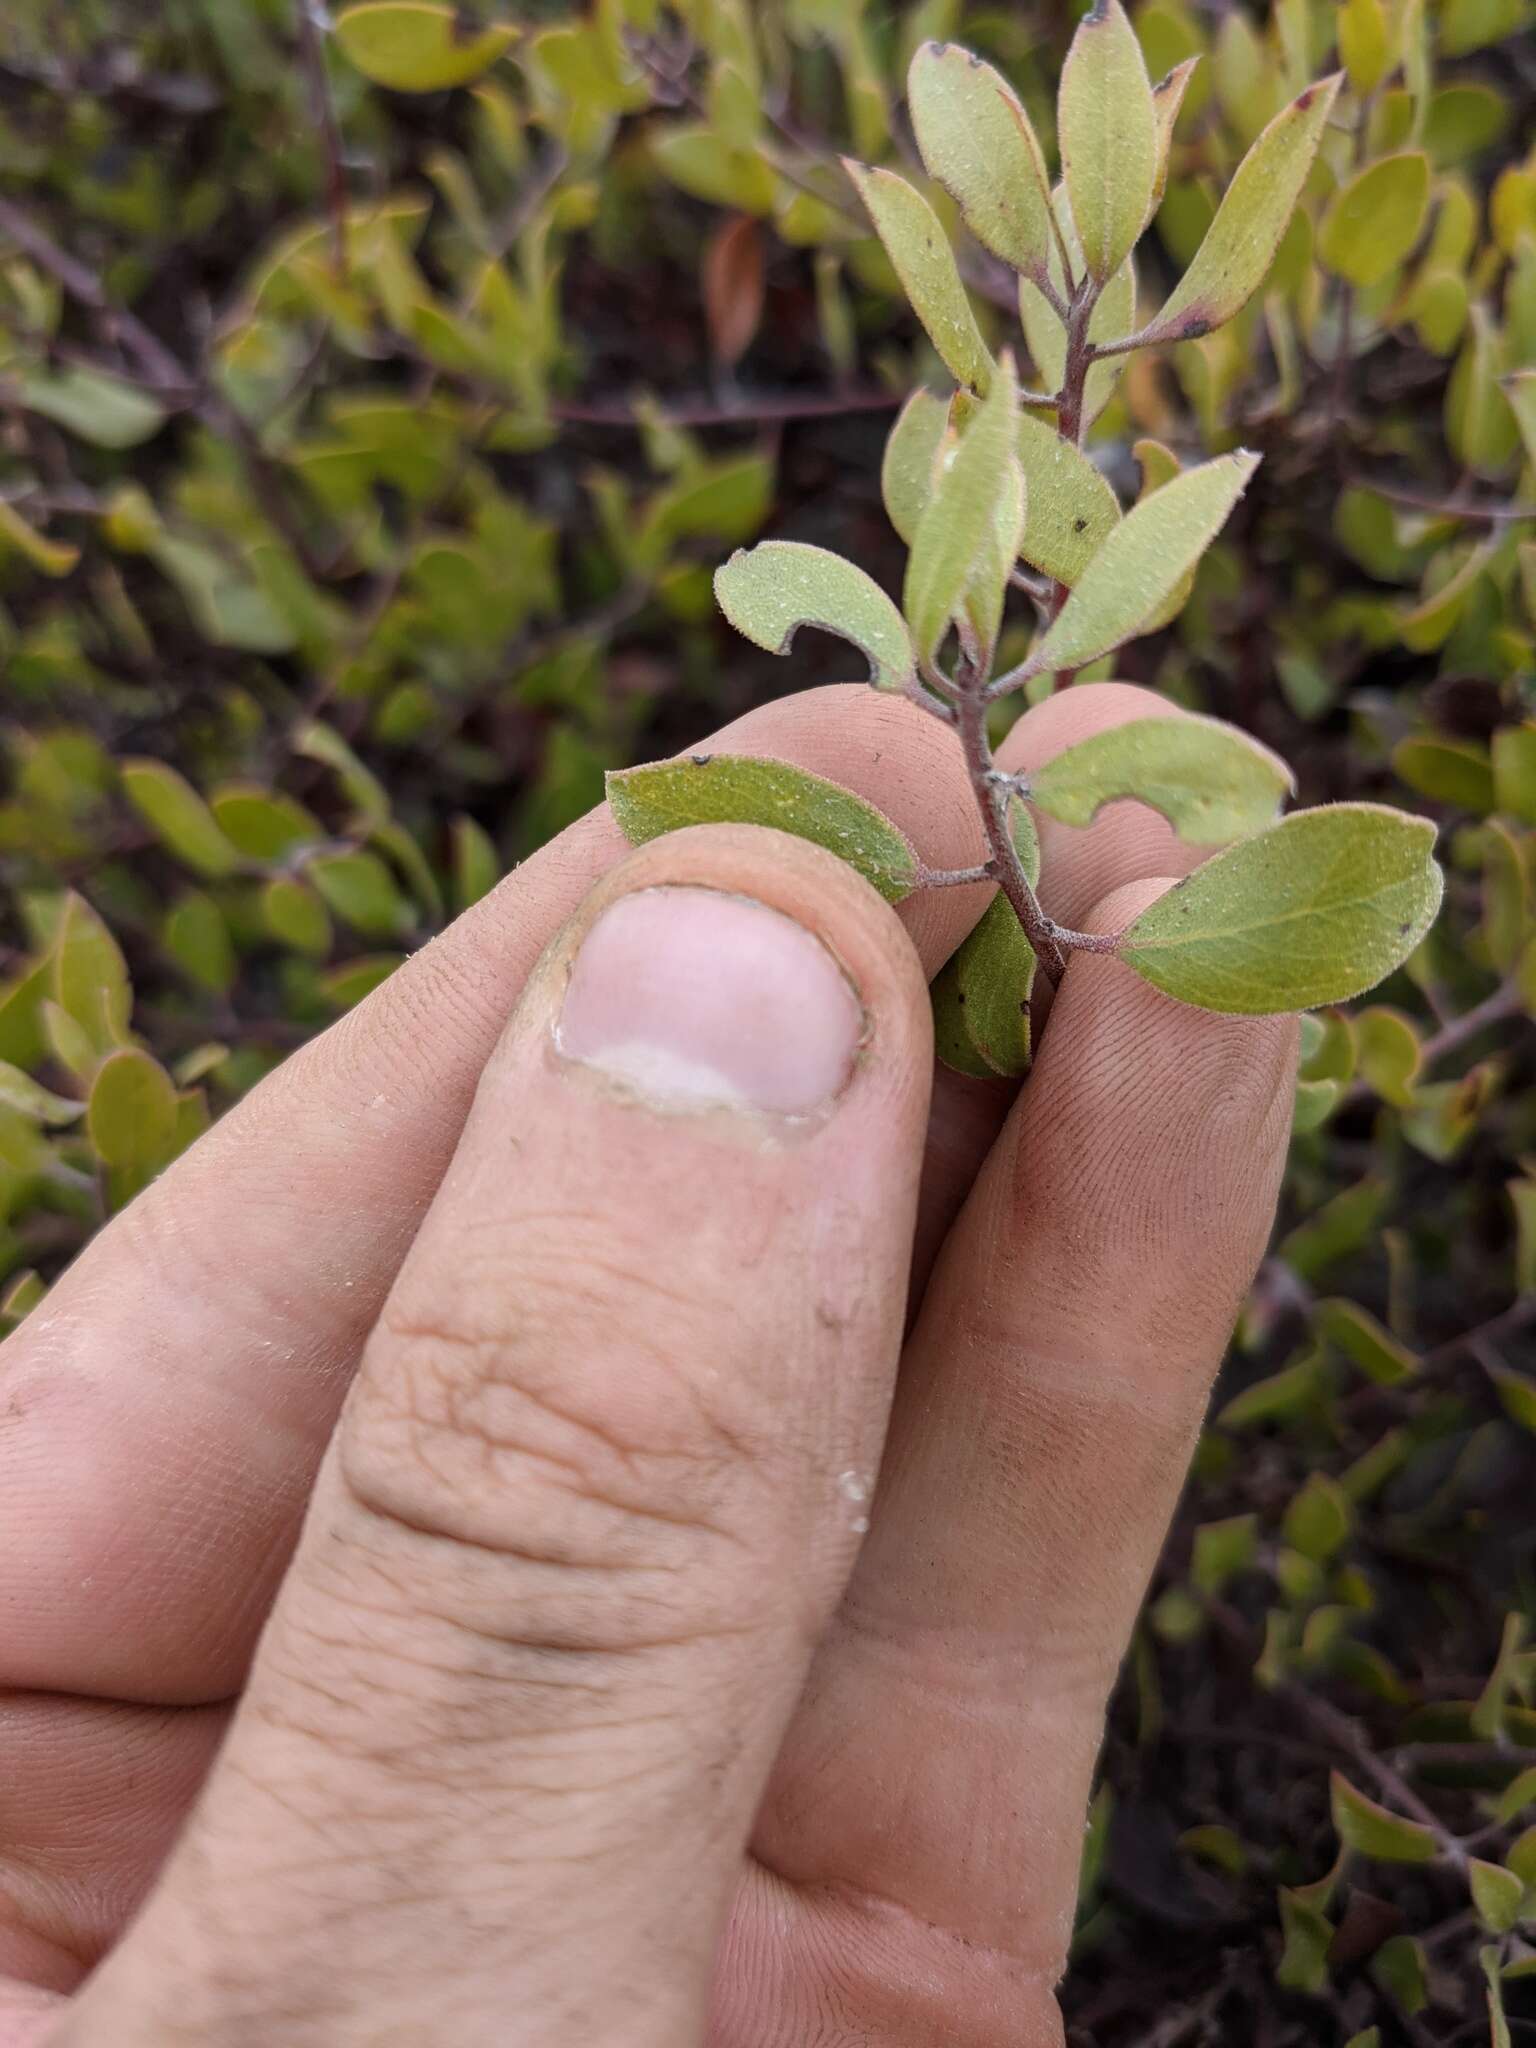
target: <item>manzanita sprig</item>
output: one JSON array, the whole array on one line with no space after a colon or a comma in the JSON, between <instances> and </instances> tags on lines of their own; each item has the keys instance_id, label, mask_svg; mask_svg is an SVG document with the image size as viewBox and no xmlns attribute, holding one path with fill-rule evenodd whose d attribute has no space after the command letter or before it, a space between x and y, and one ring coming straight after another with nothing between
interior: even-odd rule
<instances>
[{"instance_id":1,"label":"manzanita sprig","mask_svg":"<svg viewBox=\"0 0 1536 2048\"><path fill-rule=\"evenodd\" d=\"M912 889L992 880L1000 894L934 985L937 1046L947 1063L975 1075L1020 1075L1030 1060L1029 1001L1037 967L1054 984L1072 951L1113 953L1169 996L1218 1012L1261 1013L1345 1001L1404 962L1432 923L1442 893L1430 822L1365 802L1278 815L1293 786L1286 765L1235 728L1187 715L1143 719L1072 746L1028 779L996 768L988 730L994 705L1013 691L1049 689L1177 616L1198 563L1245 489L1259 458L1240 449L1186 470L1159 443L1138 443L1144 489L1127 511L1083 445L1131 350L1204 336L1237 314L1263 282L1310 171L1341 80L1313 83L1270 121L1239 166L1196 254L1160 312L1138 327L1134 250L1160 200L1189 63L1154 86L1119 0L1099 0L1078 27L1061 76L1057 113L1062 179L1053 189L1029 115L1000 73L964 49L930 42L916 52L908 78L909 111L924 165L980 244L1017 274L1021 334L1038 386L1021 392L1013 351L989 348L937 213L898 171L846 164L920 322L956 383L949 397L914 391L891 430L880 479L887 512L909 551L900 607L857 566L817 546L772 540L734 556L715 576L720 607L746 638L783 654L806 623L837 633L861 649L875 687L903 694L955 732L986 836L987 860L968 870L929 872L895 826L854 795L785 764L707 755L612 775L609 794L621 826L636 841L685 824L726 818L782 826L836 850L894 900ZM1090 934L1058 924L1038 899L1040 849L1031 808L1079 828L1121 798L1155 807L1186 841L1224 849L1121 930ZM1033 601L1040 629L1024 658L999 671L995 661L1010 591Z\"/></svg>"}]
</instances>

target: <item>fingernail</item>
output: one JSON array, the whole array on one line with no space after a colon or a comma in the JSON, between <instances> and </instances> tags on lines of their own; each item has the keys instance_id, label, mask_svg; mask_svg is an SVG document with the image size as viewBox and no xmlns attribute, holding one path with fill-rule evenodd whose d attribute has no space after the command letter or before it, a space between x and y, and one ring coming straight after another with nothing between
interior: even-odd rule
<instances>
[{"instance_id":1,"label":"fingernail","mask_svg":"<svg viewBox=\"0 0 1536 2048\"><path fill-rule=\"evenodd\" d=\"M785 915L740 895L680 884L632 892L608 906L589 930L573 963L555 1037L560 1051L666 1108L738 1107L790 1116L808 1114L833 1098L847 1080L865 1028L863 1010L845 974L820 939Z\"/></svg>"}]
</instances>

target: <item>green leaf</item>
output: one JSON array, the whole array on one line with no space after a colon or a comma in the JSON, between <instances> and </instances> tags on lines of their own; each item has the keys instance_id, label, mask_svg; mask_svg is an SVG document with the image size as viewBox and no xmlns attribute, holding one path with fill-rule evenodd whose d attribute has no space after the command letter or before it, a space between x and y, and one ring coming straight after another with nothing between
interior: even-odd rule
<instances>
[{"instance_id":1,"label":"green leaf","mask_svg":"<svg viewBox=\"0 0 1536 2048\"><path fill-rule=\"evenodd\" d=\"M209 804L219 827L244 859L259 862L279 860L306 844L317 844L327 836L321 821L293 798L252 785L229 784L214 792Z\"/></svg>"},{"instance_id":2,"label":"green leaf","mask_svg":"<svg viewBox=\"0 0 1536 2048\"><path fill-rule=\"evenodd\" d=\"M1219 1595L1231 1580L1253 1567L1258 1555L1257 1516L1246 1513L1203 1524L1194 1531L1191 1558L1191 1582L1197 1591L1208 1596Z\"/></svg>"},{"instance_id":3,"label":"green leaf","mask_svg":"<svg viewBox=\"0 0 1536 2048\"><path fill-rule=\"evenodd\" d=\"M1316 1563L1327 1563L1348 1539L1353 1513L1349 1500L1337 1483L1325 1474L1315 1472L1290 1503L1283 1521L1283 1538L1293 1548Z\"/></svg>"},{"instance_id":4,"label":"green leaf","mask_svg":"<svg viewBox=\"0 0 1536 2048\"><path fill-rule=\"evenodd\" d=\"M1536 1382L1512 1370L1489 1368L1489 1375L1506 1413L1524 1430L1536 1435Z\"/></svg>"},{"instance_id":5,"label":"green leaf","mask_svg":"<svg viewBox=\"0 0 1536 2048\"><path fill-rule=\"evenodd\" d=\"M1530 1806L1536 1802L1536 1766L1529 1766L1519 1772L1500 1793L1494 1808L1493 1818L1501 1826L1509 1826Z\"/></svg>"},{"instance_id":6,"label":"green leaf","mask_svg":"<svg viewBox=\"0 0 1536 2048\"><path fill-rule=\"evenodd\" d=\"M1033 672L1081 667L1133 638L1162 606L1219 531L1256 468L1259 457L1241 452L1212 460L1178 476L1132 508L1112 530L1083 573L1060 614L1030 657Z\"/></svg>"},{"instance_id":7,"label":"green leaf","mask_svg":"<svg viewBox=\"0 0 1536 2048\"><path fill-rule=\"evenodd\" d=\"M23 406L52 420L92 445L111 450L124 450L139 445L159 430L167 416L164 407L135 387L115 377L85 368L67 367L56 372L34 372L20 380Z\"/></svg>"},{"instance_id":8,"label":"green leaf","mask_svg":"<svg viewBox=\"0 0 1536 2048\"><path fill-rule=\"evenodd\" d=\"M1316 1331L1347 1356L1370 1379L1379 1385L1394 1385L1419 1372L1419 1358L1390 1334L1364 1307L1340 1297L1319 1303L1313 1315Z\"/></svg>"},{"instance_id":9,"label":"green leaf","mask_svg":"<svg viewBox=\"0 0 1536 2048\"><path fill-rule=\"evenodd\" d=\"M1000 890L972 931L932 985L936 1051L946 1065L971 1076L1020 1078L1028 1072L1031 1058L1030 998L1037 964L1035 955L1006 896ZM1022 805L1013 806L1012 832L1025 873L1032 886L1038 879L1040 860L1038 839L1031 818Z\"/></svg>"},{"instance_id":10,"label":"green leaf","mask_svg":"<svg viewBox=\"0 0 1536 2048\"><path fill-rule=\"evenodd\" d=\"M1237 1834L1225 1824L1203 1824L1185 1830L1178 1838L1177 1847L1233 1877L1241 1878L1249 1867L1250 1855Z\"/></svg>"},{"instance_id":11,"label":"green leaf","mask_svg":"<svg viewBox=\"0 0 1536 2048\"><path fill-rule=\"evenodd\" d=\"M1519 445L1519 426L1500 381L1505 365L1502 337L1483 304L1471 305L1468 332L1447 387L1445 406L1446 435L1454 454L1471 469L1488 476L1499 476L1511 463Z\"/></svg>"},{"instance_id":12,"label":"green leaf","mask_svg":"<svg viewBox=\"0 0 1536 2048\"><path fill-rule=\"evenodd\" d=\"M1360 288L1380 283L1411 253L1423 228L1429 196L1430 169L1428 156L1419 151L1408 151L1379 159L1358 173L1335 195L1320 226L1316 246L1319 258L1327 268Z\"/></svg>"},{"instance_id":13,"label":"green leaf","mask_svg":"<svg viewBox=\"0 0 1536 2048\"><path fill-rule=\"evenodd\" d=\"M987 396L975 411L937 478L933 494L918 523L907 567L902 604L920 656L932 657L962 605L985 550L996 549L999 518L1012 516L1012 504L1003 496L1009 481L1018 429L1017 390L1011 357L1005 355Z\"/></svg>"},{"instance_id":14,"label":"green leaf","mask_svg":"<svg viewBox=\"0 0 1536 2048\"><path fill-rule=\"evenodd\" d=\"M1514 414L1525 448L1527 459L1536 465L1536 370L1527 369L1513 372L1502 380L1505 396Z\"/></svg>"},{"instance_id":15,"label":"green leaf","mask_svg":"<svg viewBox=\"0 0 1536 2048\"><path fill-rule=\"evenodd\" d=\"M931 497L943 443L949 431L949 403L920 388L905 402L887 440L881 474L882 495L888 515L900 538L911 546L921 515Z\"/></svg>"},{"instance_id":16,"label":"green leaf","mask_svg":"<svg viewBox=\"0 0 1536 2048\"><path fill-rule=\"evenodd\" d=\"M1223 1429L1244 1430L1272 1420L1285 1422L1314 1405L1320 1389L1322 1356L1315 1348L1293 1364L1247 1387L1221 1409L1216 1419Z\"/></svg>"},{"instance_id":17,"label":"green leaf","mask_svg":"<svg viewBox=\"0 0 1536 2048\"><path fill-rule=\"evenodd\" d=\"M49 1126L65 1125L76 1120L84 1111L85 1103L53 1093L16 1066L0 1060L0 1104L37 1123Z\"/></svg>"},{"instance_id":18,"label":"green leaf","mask_svg":"<svg viewBox=\"0 0 1536 2048\"><path fill-rule=\"evenodd\" d=\"M495 842L479 823L465 813L453 818L450 828L454 907L458 911L466 910L489 894L501 878L502 864Z\"/></svg>"},{"instance_id":19,"label":"green leaf","mask_svg":"<svg viewBox=\"0 0 1536 2048\"><path fill-rule=\"evenodd\" d=\"M1026 111L1007 83L994 69L965 48L930 41L916 51L908 75L908 101L919 146L927 172L952 195L975 239L1006 263L1037 280L1047 276L1053 232L1049 184L1040 147Z\"/></svg>"},{"instance_id":20,"label":"green leaf","mask_svg":"<svg viewBox=\"0 0 1536 2048\"><path fill-rule=\"evenodd\" d=\"M60 1010L74 1023L93 1052L107 1052L125 1037L132 1002L126 963L114 937L96 911L79 894L69 894L53 948L52 994Z\"/></svg>"},{"instance_id":21,"label":"green leaf","mask_svg":"<svg viewBox=\"0 0 1536 2048\"><path fill-rule=\"evenodd\" d=\"M1302 1891L1281 1888L1278 1895L1284 1946L1276 1971L1276 1982L1281 1988L1318 1995L1327 1985L1328 1953L1335 1929L1322 1908L1306 1897Z\"/></svg>"},{"instance_id":22,"label":"green leaf","mask_svg":"<svg viewBox=\"0 0 1536 2048\"><path fill-rule=\"evenodd\" d=\"M239 854L223 832L206 803L178 771L158 760L136 758L123 761L121 770L124 789L131 803L167 848L196 873L211 879L227 876L239 866Z\"/></svg>"},{"instance_id":23,"label":"green leaf","mask_svg":"<svg viewBox=\"0 0 1536 2048\"><path fill-rule=\"evenodd\" d=\"M1506 1613L1501 1635L1500 1650L1493 1669L1469 1717L1470 1732L1479 1740L1497 1743L1504 1733L1510 1697L1519 1684L1520 1662L1525 1636L1525 1621L1520 1611Z\"/></svg>"},{"instance_id":24,"label":"green leaf","mask_svg":"<svg viewBox=\"0 0 1536 2048\"><path fill-rule=\"evenodd\" d=\"M1157 128L1157 163L1149 214L1156 211L1165 193L1174 133L1184 102L1187 89L1200 60L1197 54L1177 64L1153 87L1153 105Z\"/></svg>"},{"instance_id":25,"label":"green leaf","mask_svg":"<svg viewBox=\"0 0 1536 2048\"><path fill-rule=\"evenodd\" d=\"M1479 1951L1479 1960L1486 1983L1486 1999L1490 2028L1490 2048L1511 2048L1512 2040L1503 1997L1501 1948L1499 1944L1489 1944Z\"/></svg>"},{"instance_id":26,"label":"green leaf","mask_svg":"<svg viewBox=\"0 0 1536 2048\"><path fill-rule=\"evenodd\" d=\"M1233 727L1216 720L1192 716L1150 717L1106 729L1064 750L1031 775L1030 800L1062 823L1082 827L1091 824L1105 803L1129 797L1158 811L1185 841L1201 845L1219 844L1257 832L1271 824L1295 783L1286 765L1274 754Z\"/></svg>"},{"instance_id":27,"label":"green leaf","mask_svg":"<svg viewBox=\"0 0 1536 2048\"><path fill-rule=\"evenodd\" d=\"M749 640L775 654L787 655L800 628L806 624L837 634L858 647L869 663L870 679L877 687L901 691L915 678L912 641L897 606L864 571L828 550L800 542L768 541L732 556L714 575L715 596L729 622Z\"/></svg>"},{"instance_id":28,"label":"green leaf","mask_svg":"<svg viewBox=\"0 0 1536 2048\"><path fill-rule=\"evenodd\" d=\"M1037 376L1037 388L1051 395L1061 388L1067 351L1066 330L1060 318L1031 279L1020 277L1018 295L1020 319ZM1130 255L1101 291L1088 324L1088 340L1105 345L1127 335L1135 325L1137 292L1134 257ZM1124 356L1111 356L1090 365L1084 388L1083 426L1091 426L1112 395L1124 367ZM1075 271L1081 270L1082 258L1064 187L1058 184L1053 194L1053 203L1062 237ZM1050 256L1050 278L1058 294L1065 299L1071 296L1060 250L1053 244Z\"/></svg>"},{"instance_id":29,"label":"green leaf","mask_svg":"<svg viewBox=\"0 0 1536 2048\"><path fill-rule=\"evenodd\" d=\"M494 24L477 30L467 26L455 8L419 0L368 0L346 9L335 20L337 42L355 66L375 84L403 93L426 93L464 85L481 76L508 50L518 31L510 24Z\"/></svg>"},{"instance_id":30,"label":"green leaf","mask_svg":"<svg viewBox=\"0 0 1536 2048\"><path fill-rule=\"evenodd\" d=\"M871 168L844 157L844 165L870 215L911 304L941 358L961 385L984 391L994 368L962 283L948 239L931 207L917 190L895 172Z\"/></svg>"},{"instance_id":31,"label":"green leaf","mask_svg":"<svg viewBox=\"0 0 1536 2048\"><path fill-rule=\"evenodd\" d=\"M269 936L288 949L311 957L324 958L329 954L334 939L331 921L325 904L309 885L296 877L278 876L268 882L261 893L260 908L262 923Z\"/></svg>"},{"instance_id":32,"label":"green leaf","mask_svg":"<svg viewBox=\"0 0 1536 2048\"><path fill-rule=\"evenodd\" d=\"M1513 1210L1516 1230L1515 1285L1517 1294L1536 1294L1536 1178L1523 1178L1507 1182L1506 1189Z\"/></svg>"},{"instance_id":33,"label":"green leaf","mask_svg":"<svg viewBox=\"0 0 1536 2048\"><path fill-rule=\"evenodd\" d=\"M1427 1972L1423 1952L1418 1942L1408 1935L1397 1935L1384 1942L1371 1962L1371 1975L1403 2012L1412 2017L1428 2004Z\"/></svg>"},{"instance_id":34,"label":"green leaf","mask_svg":"<svg viewBox=\"0 0 1536 2048\"><path fill-rule=\"evenodd\" d=\"M329 767L336 775L361 824L381 826L388 820L391 808L389 795L379 780L335 729L318 721L308 721L297 730L291 742L294 752Z\"/></svg>"},{"instance_id":35,"label":"green leaf","mask_svg":"<svg viewBox=\"0 0 1536 2048\"><path fill-rule=\"evenodd\" d=\"M1118 499L1102 473L1086 454L1045 422L1026 412L1019 418L1017 451L1026 487L1026 515L1021 553L1030 564L1071 588L1122 516Z\"/></svg>"},{"instance_id":36,"label":"green leaf","mask_svg":"<svg viewBox=\"0 0 1536 2048\"><path fill-rule=\"evenodd\" d=\"M1158 122L1141 47L1119 0L1097 0L1079 23L1062 72L1058 102L1058 133L1064 180L1088 273L1102 285L1115 272L1137 242L1150 212L1160 157Z\"/></svg>"},{"instance_id":37,"label":"green leaf","mask_svg":"<svg viewBox=\"0 0 1536 2048\"><path fill-rule=\"evenodd\" d=\"M1497 810L1502 814L1536 826L1536 721L1528 721L1519 726L1503 728L1494 734L1491 749Z\"/></svg>"},{"instance_id":38,"label":"green leaf","mask_svg":"<svg viewBox=\"0 0 1536 2048\"><path fill-rule=\"evenodd\" d=\"M608 774L606 791L613 815L632 844L639 845L668 832L703 823L738 822L768 826L821 845L851 865L889 901L898 901L915 887L919 861L909 841L889 820L858 796L821 777L784 762L732 754L697 755Z\"/></svg>"},{"instance_id":39,"label":"green leaf","mask_svg":"<svg viewBox=\"0 0 1536 2048\"><path fill-rule=\"evenodd\" d=\"M146 1051L124 1048L110 1054L97 1071L88 1103L88 1132L99 1158L110 1167L154 1169L165 1162L174 1142L177 1114L177 1094L171 1078Z\"/></svg>"},{"instance_id":40,"label":"green leaf","mask_svg":"<svg viewBox=\"0 0 1536 2048\"><path fill-rule=\"evenodd\" d=\"M415 923L411 909L396 887L388 867L374 854L360 850L316 855L306 863L306 873L330 909L364 938L398 937Z\"/></svg>"},{"instance_id":41,"label":"green leaf","mask_svg":"<svg viewBox=\"0 0 1536 2048\"><path fill-rule=\"evenodd\" d=\"M167 951L190 980L216 994L228 994L236 979L238 964L225 916L212 897L199 890L184 895L168 912L162 930L162 941Z\"/></svg>"},{"instance_id":42,"label":"green leaf","mask_svg":"<svg viewBox=\"0 0 1536 2048\"><path fill-rule=\"evenodd\" d=\"M778 183L765 157L753 149L735 148L704 124L671 127L650 139L650 153L666 175L682 190L706 202L761 217L771 214L778 197Z\"/></svg>"},{"instance_id":43,"label":"green leaf","mask_svg":"<svg viewBox=\"0 0 1536 2048\"><path fill-rule=\"evenodd\" d=\"M1352 90L1362 98L1372 92L1385 76L1390 64L1390 38L1386 13L1381 0L1344 0L1338 11L1338 47Z\"/></svg>"},{"instance_id":44,"label":"green leaf","mask_svg":"<svg viewBox=\"0 0 1536 2048\"><path fill-rule=\"evenodd\" d=\"M1270 268L1309 172L1339 86L1338 74L1307 88L1268 123L1238 167L1193 261L1147 332L1148 342L1202 336L1232 318L1256 291Z\"/></svg>"},{"instance_id":45,"label":"green leaf","mask_svg":"<svg viewBox=\"0 0 1536 2048\"><path fill-rule=\"evenodd\" d=\"M1440 1851L1434 1831L1417 1822L1404 1819L1357 1791L1337 1770L1330 1775L1331 1808L1334 1825L1342 1844L1377 1861L1405 1863L1422 1863L1433 1861Z\"/></svg>"},{"instance_id":46,"label":"green leaf","mask_svg":"<svg viewBox=\"0 0 1536 2048\"><path fill-rule=\"evenodd\" d=\"M6 548L14 549L46 576L59 577L68 575L80 560L80 549L71 543L50 540L28 522L14 505L0 498L0 560L4 559Z\"/></svg>"},{"instance_id":47,"label":"green leaf","mask_svg":"<svg viewBox=\"0 0 1536 2048\"><path fill-rule=\"evenodd\" d=\"M1269 830L1221 852L1151 905L1129 928L1119 953L1146 980L1177 999L1223 1013L1268 1014L1344 1001L1372 986L1408 958L1433 921L1441 898L1442 876L1431 855L1436 834L1431 822L1371 804L1342 804L1294 813Z\"/></svg>"},{"instance_id":48,"label":"green leaf","mask_svg":"<svg viewBox=\"0 0 1536 2048\"><path fill-rule=\"evenodd\" d=\"M1401 779L1424 796L1484 815L1494 809L1494 787L1492 771L1486 749L1466 742L1416 736L1402 740L1392 754L1392 766Z\"/></svg>"}]
</instances>

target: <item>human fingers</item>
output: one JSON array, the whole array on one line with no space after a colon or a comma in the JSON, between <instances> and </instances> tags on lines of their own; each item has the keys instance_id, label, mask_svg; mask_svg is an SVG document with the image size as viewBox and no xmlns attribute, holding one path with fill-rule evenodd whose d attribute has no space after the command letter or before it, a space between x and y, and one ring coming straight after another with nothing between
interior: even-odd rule
<instances>
[{"instance_id":1,"label":"human fingers","mask_svg":"<svg viewBox=\"0 0 1536 2048\"><path fill-rule=\"evenodd\" d=\"M1293 1020L1218 1018L1172 1003L1110 957L1071 960L1036 1065L940 1257L903 1368L870 1534L776 1771L754 1848L777 1878L831 1901L804 1946L875 1959L834 1993L882 2040L1018 2047L1060 2040L1052 1991L1070 1930L1087 1795L1105 1702L1187 1465L1212 1378L1270 1227L1289 1127L1295 1051ZM751 1994L786 2014L764 2048L795 2042L806 1985L834 1994L783 1945L784 1981L762 1985L762 1944L738 1946L721 1982L726 2013L749 1967L760 1970ZM1126 886L1089 914L1095 929L1115 929L1167 885ZM856 1938L871 1899L894 1903L906 1933L881 1945Z\"/></svg>"},{"instance_id":2,"label":"human fingers","mask_svg":"<svg viewBox=\"0 0 1536 2048\"><path fill-rule=\"evenodd\" d=\"M227 1744L181 1845L139 1922L83 1992L60 2048L174 2043L502 2043L514 2011L519 2043L670 2048L698 2039L717 1934L768 1766L859 1541L896 1363L932 1064L926 990L911 942L872 890L827 853L753 828L707 828L656 841L601 884L539 966L485 1071L457 1149L370 1337Z\"/></svg>"},{"instance_id":3,"label":"human fingers","mask_svg":"<svg viewBox=\"0 0 1536 2048\"><path fill-rule=\"evenodd\" d=\"M0 1546L0 1684L155 1701L212 1701L235 1689L290 1550L317 1464L360 1348L455 1144L482 1066L540 950L626 846L605 810L594 813L529 861L353 1013L277 1071L99 1237L4 1348L7 1400L0 1414L0 1486L7 1539ZM787 758L865 794L904 828L932 866L965 866L978 857L979 829L952 737L907 703L852 685L805 693L750 714L707 744ZM958 942L986 895L962 888L917 897L900 912L931 972Z\"/></svg>"}]
</instances>

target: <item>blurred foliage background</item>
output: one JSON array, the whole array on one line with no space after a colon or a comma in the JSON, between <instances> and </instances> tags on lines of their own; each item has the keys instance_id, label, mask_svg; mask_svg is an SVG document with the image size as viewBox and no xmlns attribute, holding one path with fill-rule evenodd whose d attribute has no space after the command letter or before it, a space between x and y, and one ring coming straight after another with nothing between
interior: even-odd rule
<instances>
[{"instance_id":1,"label":"blurred foliage background","mask_svg":"<svg viewBox=\"0 0 1536 2048\"><path fill-rule=\"evenodd\" d=\"M900 81L921 38L965 40L1010 77L1044 136L1075 9L944 0L603 0L593 14L399 1L327 13L300 0L10 0L0 32L0 832L0 1263L9 1329L92 1232L239 1094L600 793L602 769L679 747L765 695L847 673L846 653L805 640L791 669L735 641L712 610L709 570L728 548L769 532L834 545L892 584L902 561L877 488L884 432L914 381L945 384L836 163L840 150L911 167ZM1185 460L1246 442L1267 459L1172 627L1134 647L1120 672L1247 727L1297 763L1304 801L1379 795L1440 820L1451 885L1438 931L1367 1009L1312 1019L1279 1235L1249 1303L1112 1713L1066 2009L1077 2043L1417 2044L1536 2039L1536 1033L1536 396L1513 372L1536 365L1536 45L1528 0L1279 0L1268 15L1225 0L1144 0L1131 11L1154 77L1198 54L1139 296L1145 316L1188 262L1237 159L1284 99L1342 63L1347 91L1263 294L1218 334L1132 360L1094 428L1094 458L1133 496L1136 440L1153 436ZM1014 324L1003 275L972 245L965 272L991 337Z\"/></svg>"}]
</instances>

